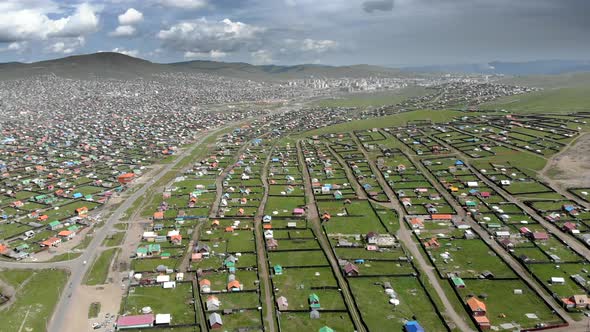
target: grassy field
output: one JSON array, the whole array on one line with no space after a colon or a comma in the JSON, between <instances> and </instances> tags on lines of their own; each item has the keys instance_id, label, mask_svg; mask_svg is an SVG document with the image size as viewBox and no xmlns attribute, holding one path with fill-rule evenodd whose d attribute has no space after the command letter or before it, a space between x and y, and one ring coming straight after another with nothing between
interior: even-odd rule
<instances>
[{"instance_id":1,"label":"grassy field","mask_svg":"<svg viewBox=\"0 0 590 332\"><path fill-rule=\"evenodd\" d=\"M8 308L0 310L0 315L2 318L2 323L0 326L0 331L45 331L47 324L67 280L68 272L61 270L5 270L0 273L0 277L6 282L18 288L16 295L16 301Z\"/></svg>"},{"instance_id":2,"label":"grassy field","mask_svg":"<svg viewBox=\"0 0 590 332\"><path fill-rule=\"evenodd\" d=\"M359 130L364 130L374 128L380 128L404 125L409 121L420 120L431 120L434 122L446 122L457 116L467 116L471 113L457 111L445 110L436 111L430 110L421 110L417 111L412 111L390 116L380 117L344 123L314 130L303 133L302 136L306 137L316 135L322 135L327 133L348 132Z\"/></svg>"},{"instance_id":3,"label":"grassy field","mask_svg":"<svg viewBox=\"0 0 590 332\"><path fill-rule=\"evenodd\" d=\"M567 88L549 89L524 95L505 97L481 106L482 109L505 109L512 112L533 113L547 112L556 113L566 113L586 110L590 110L590 87L575 87L571 88Z\"/></svg>"},{"instance_id":4,"label":"grassy field","mask_svg":"<svg viewBox=\"0 0 590 332\"><path fill-rule=\"evenodd\" d=\"M137 287L131 288L128 296L125 301L125 305L121 311L131 314L140 314L142 308L147 306L151 307L154 313L170 313L173 318L172 325L191 324L195 323L196 317L195 318L194 306L190 303L193 298L192 291L192 285L189 283L179 283L176 288L169 289L165 289L160 286L148 287Z\"/></svg>"},{"instance_id":5,"label":"grassy field","mask_svg":"<svg viewBox=\"0 0 590 332\"><path fill-rule=\"evenodd\" d=\"M118 233L111 234L106 237L102 245L107 247L120 246L123 241L124 237L126 233L124 232L116 232Z\"/></svg>"},{"instance_id":6,"label":"grassy field","mask_svg":"<svg viewBox=\"0 0 590 332\"><path fill-rule=\"evenodd\" d=\"M101 307L101 303L99 302L94 302L89 306L88 318L96 318L100 312Z\"/></svg>"},{"instance_id":7,"label":"grassy field","mask_svg":"<svg viewBox=\"0 0 590 332\"><path fill-rule=\"evenodd\" d=\"M106 250L101 253L99 257L95 260L91 268L85 278L86 285L97 285L105 283L108 275L110 265L112 260L118 253L121 250L117 248L112 248Z\"/></svg>"},{"instance_id":8,"label":"grassy field","mask_svg":"<svg viewBox=\"0 0 590 332\"><path fill-rule=\"evenodd\" d=\"M53 257L49 260L46 262L58 262L72 260L78 258L83 253L68 253L70 252L58 255L57 255Z\"/></svg>"},{"instance_id":9,"label":"grassy field","mask_svg":"<svg viewBox=\"0 0 590 332\"><path fill-rule=\"evenodd\" d=\"M361 108L364 107L390 105L399 103L410 97L417 96L427 95L429 91L421 87L408 87L403 89L397 90L379 92L369 93L358 93L345 96L338 98L324 99L314 103L315 106L326 107L357 107Z\"/></svg>"}]
</instances>

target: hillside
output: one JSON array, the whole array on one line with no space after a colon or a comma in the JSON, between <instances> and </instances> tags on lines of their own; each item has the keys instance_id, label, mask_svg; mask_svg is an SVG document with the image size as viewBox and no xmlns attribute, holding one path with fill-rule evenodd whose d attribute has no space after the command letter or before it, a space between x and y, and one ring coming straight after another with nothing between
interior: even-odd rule
<instances>
[{"instance_id":1,"label":"hillside","mask_svg":"<svg viewBox=\"0 0 590 332\"><path fill-rule=\"evenodd\" d=\"M590 73L570 73L558 75L546 75L526 76L503 79L503 83L539 87L544 90L530 94L501 98L481 106L482 109L504 109L515 112L523 112L527 113L544 112L566 113L576 111L586 111L590 110Z\"/></svg>"},{"instance_id":2,"label":"hillside","mask_svg":"<svg viewBox=\"0 0 590 332\"><path fill-rule=\"evenodd\" d=\"M407 76L408 74L395 69L366 65L340 66L310 65L281 66L275 65L253 65L245 63L232 63L209 61L193 61L164 64L155 63L145 60L117 53L103 52L92 54L73 56L28 64L11 62L0 64L0 79L14 79L39 75L53 74L61 77L85 79L89 78L112 79L124 79L147 78L155 74L170 72L204 73L216 75L258 80L289 79L323 77L331 78L348 77L362 77L373 76L390 77Z\"/></svg>"}]
</instances>

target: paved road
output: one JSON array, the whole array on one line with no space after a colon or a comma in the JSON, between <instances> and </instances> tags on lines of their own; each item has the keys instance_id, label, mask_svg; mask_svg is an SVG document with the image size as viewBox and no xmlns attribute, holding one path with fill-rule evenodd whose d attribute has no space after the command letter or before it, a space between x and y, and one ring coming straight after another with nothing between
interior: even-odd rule
<instances>
[{"instance_id":1,"label":"paved road","mask_svg":"<svg viewBox=\"0 0 590 332\"><path fill-rule=\"evenodd\" d=\"M321 248L326 254L336 277L339 286L352 318L356 331L361 332L367 331L363 324L362 317L357 309L356 304L351 291L342 273L337 259L332 250L331 245L322 229L313 191L311 185L311 179L308 168L305 162L301 147L301 141L297 141L297 146L299 161L304 170L303 177L307 206L307 217L316 235Z\"/></svg>"},{"instance_id":2,"label":"paved road","mask_svg":"<svg viewBox=\"0 0 590 332\"><path fill-rule=\"evenodd\" d=\"M444 306L444 308L439 308L447 319L451 320L450 325L454 325L462 331L473 331L460 315L455 310L439 282L439 276L435 273L433 268L425 259L421 253L417 245L412 238L411 230L408 229L403 219L405 218L405 211L400 205L394 192L389 186L379 170L364 148L356 135L353 135L354 140L370 165L373 173L398 214L400 227L397 234L398 238L411 253L415 262L417 262L423 272L425 273L434 289Z\"/></svg>"}]
</instances>

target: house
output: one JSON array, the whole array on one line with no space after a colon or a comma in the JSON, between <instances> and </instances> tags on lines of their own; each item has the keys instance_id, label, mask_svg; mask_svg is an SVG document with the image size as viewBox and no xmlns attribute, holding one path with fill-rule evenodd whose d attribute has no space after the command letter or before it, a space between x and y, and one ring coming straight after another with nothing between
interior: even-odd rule
<instances>
[{"instance_id":1,"label":"house","mask_svg":"<svg viewBox=\"0 0 590 332\"><path fill-rule=\"evenodd\" d=\"M561 285L565 285L565 278L561 277L551 277L550 280L551 284Z\"/></svg>"},{"instance_id":2,"label":"house","mask_svg":"<svg viewBox=\"0 0 590 332\"><path fill-rule=\"evenodd\" d=\"M158 211L153 214L153 220L160 220L164 219L164 212L160 211Z\"/></svg>"},{"instance_id":3,"label":"house","mask_svg":"<svg viewBox=\"0 0 590 332\"><path fill-rule=\"evenodd\" d=\"M424 224L422 219L418 218L412 218L410 221L411 225L413 229L424 229Z\"/></svg>"},{"instance_id":4,"label":"house","mask_svg":"<svg viewBox=\"0 0 590 332\"><path fill-rule=\"evenodd\" d=\"M278 242L277 240L273 238L274 239L267 239L266 241L267 249L270 250L274 250L278 249Z\"/></svg>"},{"instance_id":5,"label":"house","mask_svg":"<svg viewBox=\"0 0 590 332\"><path fill-rule=\"evenodd\" d=\"M207 296L206 307L208 311L212 311L219 310L221 303L217 297L213 295Z\"/></svg>"},{"instance_id":6,"label":"house","mask_svg":"<svg viewBox=\"0 0 590 332\"><path fill-rule=\"evenodd\" d=\"M344 272L346 275L347 276L358 276L359 274L359 268L355 265L349 262L344 267Z\"/></svg>"},{"instance_id":7,"label":"house","mask_svg":"<svg viewBox=\"0 0 590 332\"><path fill-rule=\"evenodd\" d=\"M88 208L84 206L84 207L77 208L76 211L76 212L78 216L82 216L88 214Z\"/></svg>"},{"instance_id":8,"label":"house","mask_svg":"<svg viewBox=\"0 0 590 332\"><path fill-rule=\"evenodd\" d=\"M466 302L469 309L473 316L485 316L487 312L486 306L485 303L479 300L475 297L470 297Z\"/></svg>"},{"instance_id":9,"label":"house","mask_svg":"<svg viewBox=\"0 0 590 332\"><path fill-rule=\"evenodd\" d=\"M271 239L275 238L274 237L274 232L271 230L265 230L264 233L264 237L266 240Z\"/></svg>"},{"instance_id":10,"label":"house","mask_svg":"<svg viewBox=\"0 0 590 332\"><path fill-rule=\"evenodd\" d=\"M532 239L535 241L545 241L549 239L549 237L548 233L544 232L535 232L533 233L532 234Z\"/></svg>"},{"instance_id":11,"label":"house","mask_svg":"<svg viewBox=\"0 0 590 332\"><path fill-rule=\"evenodd\" d=\"M75 232L69 231L70 230L66 230L59 232L58 235L61 238L66 241L71 239L76 235Z\"/></svg>"},{"instance_id":12,"label":"house","mask_svg":"<svg viewBox=\"0 0 590 332\"><path fill-rule=\"evenodd\" d=\"M314 309L310 311L310 319L319 319L321 315L319 311Z\"/></svg>"},{"instance_id":13,"label":"house","mask_svg":"<svg viewBox=\"0 0 590 332\"><path fill-rule=\"evenodd\" d=\"M455 276L456 277L452 277L451 280L452 281L455 288L464 288L466 287L464 282L462 278Z\"/></svg>"},{"instance_id":14,"label":"house","mask_svg":"<svg viewBox=\"0 0 590 332\"><path fill-rule=\"evenodd\" d=\"M320 332L334 332L334 330L327 326L325 326L321 328L317 331Z\"/></svg>"},{"instance_id":15,"label":"house","mask_svg":"<svg viewBox=\"0 0 590 332\"><path fill-rule=\"evenodd\" d=\"M54 231L58 229L63 228L63 225L58 221L53 221L49 223L47 227L49 230L53 230Z\"/></svg>"},{"instance_id":16,"label":"house","mask_svg":"<svg viewBox=\"0 0 590 332\"><path fill-rule=\"evenodd\" d=\"M55 237L52 237L46 240L41 243L41 246L46 247L56 247L63 241L59 238Z\"/></svg>"},{"instance_id":17,"label":"house","mask_svg":"<svg viewBox=\"0 0 590 332\"><path fill-rule=\"evenodd\" d=\"M116 323L117 330L131 329L146 328L153 327L155 318L153 314L144 314L146 315L141 315L123 316L119 317Z\"/></svg>"},{"instance_id":18,"label":"house","mask_svg":"<svg viewBox=\"0 0 590 332\"><path fill-rule=\"evenodd\" d=\"M309 295L308 300L310 308L314 309L318 309L321 307L320 302L320 300L318 295L314 293L313 293Z\"/></svg>"},{"instance_id":19,"label":"house","mask_svg":"<svg viewBox=\"0 0 590 332\"><path fill-rule=\"evenodd\" d=\"M120 175L117 177L117 181L121 184L124 185L129 183L134 179L135 175L134 173L127 173Z\"/></svg>"},{"instance_id":20,"label":"house","mask_svg":"<svg viewBox=\"0 0 590 332\"><path fill-rule=\"evenodd\" d=\"M203 279L199 281L199 283L200 291L203 293L209 293L211 290L211 282L207 279Z\"/></svg>"},{"instance_id":21,"label":"house","mask_svg":"<svg viewBox=\"0 0 590 332\"><path fill-rule=\"evenodd\" d=\"M305 214L305 210L302 208L295 208L294 210L293 208L292 214L296 216L303 216Z\"/></svg>"},{"instance_id":22,"label":"house","mask_svg":"<svg viewBox=\"0 0 590 332\"><path fill-rule=\"evenodd\" d=\"M242 285L241 285L238 280L233 280L229 282L228 282L227 286L227 290L230 291L234 292L243 290L242 289Z\"/></svg>"},{"instance_id":23,"label":"house","mask_svg":"<svg viewBox=\"0 0 590 332\"><path fill-rule=\"evenodd\" d=\"M407 332L425 332L424 328L416 321L409 321L404 324L404 331Z\"/></svg>"},{"instance_id":24,"label":"house","mask_svg":"<svg viewBox=\"0 0 590 332\"><path fill-rule=\"evenodd\" d=\"M282 275L283 273L283 269L281 265L275 265L273 268L274 275Z\"/></svg>"},{"instance_id":25,"label":"house","mask_svg":"<svg viewBox=\"0 0 590 332\"><path fill-rule=\"evenodd\" d=\"M432 220L442 221L443 220L452 220L452 217L454 217L450 214L432 214L431 217Z\"/></svg>"},{"instance_id":26,"label":"house","mask_svg":"<svg viewBox=\"0 0 590 332\"><path fill-rule=\"evenodd\" d=\"M563 297L562 302L567 309L586 309L590 307L590 300L586 294L581 294L583 295L574 295L568 298L564 298Z\"/></svg>"},{"instance_id":27,"label":"house","mask_svg":"<svg viewBox=\"0 0 590 332\"><path fill-rule=\"evenodd\" d=\"M373 232L370 232L366 234L365 239L368 244L376 244L377 233Z\"/></svg>"},{"instance_id":28,"label":"house","mask_svg":"<svg viewBox=\"0 0 590 332\"><path fill-rule=\"evenodd\" d=\"M171 314L156 314L155 319L155 325L170 325L172 317Z\"/></svg>"},{"instance_id":29,"label":"house","mask_svg":"<svg viewBox=\"0 0 590 332\"><path fill-rule=\"evenodd\" d=\"M278 308L278 310L282 311L283 310L288 310L289 305L288 302L287 298L283 296L280 296L276 301Z\"/></svg>"},{"instance_id":30,"label":"house","mask_svg":"<svg viewBox=\"0 0 590 332\"><path fill-rule=\"evenodd\" d=\"M437 242L437 238L434 237L424 242L424 246L427 248L435 248L435 249L440 247L440 245L438 241Z\"/></svg>"},{"instance_id":31,"label":"house","mask_svg":"<svg viewBox=\"0 0 590 332\"><path fill-rule=\"evenodd\" d=\"M487 316L483 315L485 316L475 316L473 317L477 324L481 330L487 330L491 328L491 325L489 320Z\"/></svg>"},{"instance_id":32,"label":"house","mask_svg":"<svg viewBox=\"0 0 590 332\"><path fill-rule=\"evenodd\" d=\"M223 324L221 316L217 313L212 313L209 317L209 325L211 329L215 329L220 328L224 325Z\"/></svg>"}]
</instances>

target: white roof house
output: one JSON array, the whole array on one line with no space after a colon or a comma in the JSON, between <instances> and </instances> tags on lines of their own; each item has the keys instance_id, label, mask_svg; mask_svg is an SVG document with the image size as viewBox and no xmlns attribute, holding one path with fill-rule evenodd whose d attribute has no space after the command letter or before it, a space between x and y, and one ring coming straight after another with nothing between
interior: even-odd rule
<instances>
[{"instance_id":1,"label":"white roof house","mask_svg":"<svg viewBox=\"0 0 590 332\"><path fill-rule=\"evenodd\" d=\"M158 325L169 325L171 322L171 314L156 314L155 319L155 324Z\"/></svg>"}]
</instances>

